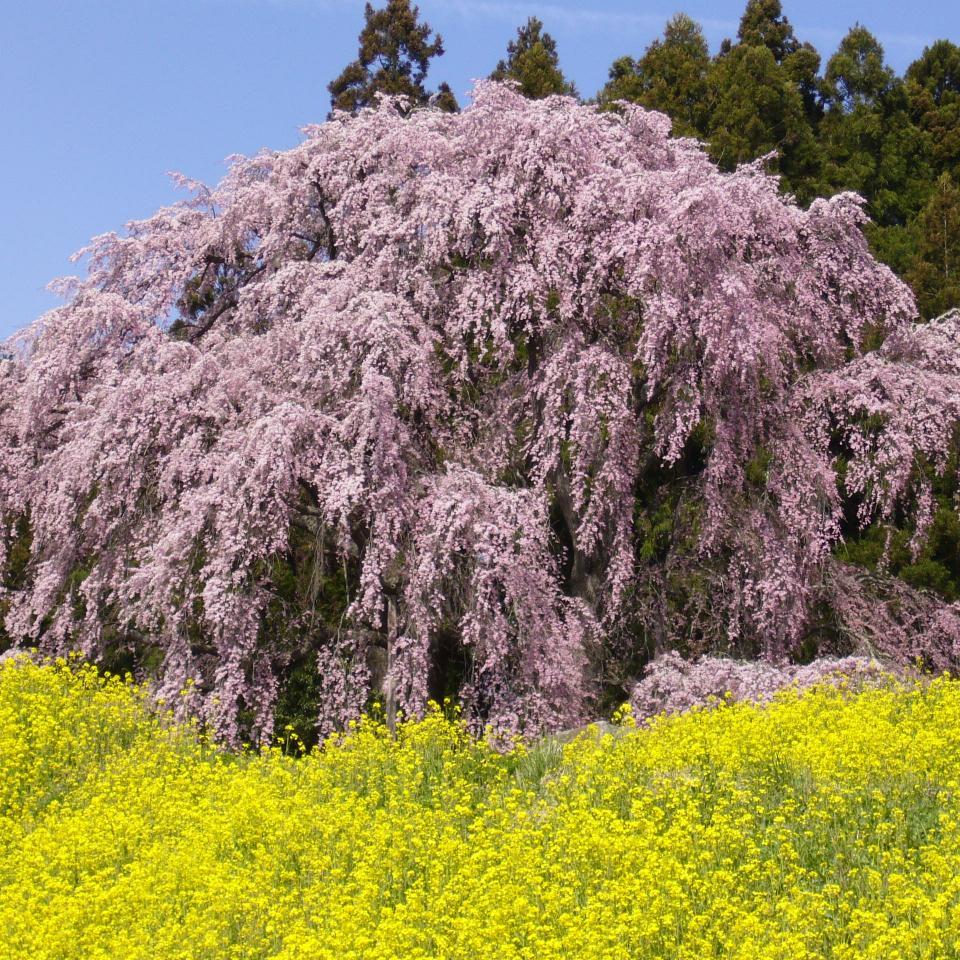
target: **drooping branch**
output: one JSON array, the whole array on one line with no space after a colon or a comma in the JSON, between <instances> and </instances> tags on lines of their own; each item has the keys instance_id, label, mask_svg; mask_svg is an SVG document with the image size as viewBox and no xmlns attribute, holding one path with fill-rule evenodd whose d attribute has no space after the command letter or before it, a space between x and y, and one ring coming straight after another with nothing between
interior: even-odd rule
<instances>
[{"instance_id":1,"label":"drooping branch","mask_svg":"<svg viewBox=\"0 0 960 960\"><path fill-rule=\"evenodd\" d=\"M616 115L560 98L534 102L499 84L480 83L472 107L457 115L418 109L402 119L390 103L308 129L298 148L236 160L221 185L90 244L90 273L38 327L22 360L0 362L0 567L18 518L31 518L28 572L3 597L5 631L19 642L104 655L114 636L151 637L163 655L157 682L168 693L195 678L194 706L226 737L269 736L279 677L292 660L318 662L325 732L363 708L383 649L397 708L416 713L440 685L438 648L456 646L458 691L473 722L526 731L567 724L591 710L598 683L591 661L623 687L625 671L652 632L658 651L686 642L788 657L820 614L845 501L859 496L866 520L914 514L919 538L930 512L929 477L950 469L950 446L959 417L958 318L918 328L910 292L867 251L860 200L846 194L799 209L756 164L722 174L694 142L670 138L667 118L629 105ZM338 564L335 629L314 629L318 586L309 571ZM838 442L848 458L842 486L834 468Z\"/></svg>"}]
</instances>

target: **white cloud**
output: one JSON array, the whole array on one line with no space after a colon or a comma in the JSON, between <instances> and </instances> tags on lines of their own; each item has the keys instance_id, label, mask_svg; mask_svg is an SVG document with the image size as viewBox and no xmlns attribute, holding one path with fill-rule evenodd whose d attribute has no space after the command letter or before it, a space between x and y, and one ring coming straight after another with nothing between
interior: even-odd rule
<instances>
[{"instance_id":1,"label":"white cloud","mask_svg":"<svg viewBox=\"0 0 960 960\"><path fill-rule=\"evenodd\" d=\"M557 2L522 2L518 0L419 0L419 5L428 19L439 14L454 13L466 20L498 20L518 25L534 14L545 21L548 29L587 30L599 32L660 34L665 24L676 11L676 7L655 11L600 9L577 2L569 4ZM252 6L265 4L279 7L309 9L316 11L361 10L365 0L207 0L211 2ZM825 60L833 53L847 30L793 22L798 39L813 42ZM933 42L935 38L914 34L876 31L878 37L885 46L918 51ZM702 17L691 14L710 37L735 36L739 25L739 19ZM375 6L383 0L373 0Z\"/></svg>"}]
</instances>

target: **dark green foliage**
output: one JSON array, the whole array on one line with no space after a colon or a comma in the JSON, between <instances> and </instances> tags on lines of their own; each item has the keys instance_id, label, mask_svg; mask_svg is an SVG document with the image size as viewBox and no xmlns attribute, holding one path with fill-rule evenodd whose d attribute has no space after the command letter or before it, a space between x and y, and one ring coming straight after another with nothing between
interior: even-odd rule
<instances>
[{"instance_id":1,"label":"dark green foliage","mask_svg":"<svg viewBox=\"0 0 960 960\"><path fill-rule=\"evenodd\" d=\"M933 169L937 175L951 171L956 177L960 171L960 47L946 40L940 40L924 50L920 58L908 67L906 74L906 90L913 121L926 136L930 147Z\"/></svg>"},{"instance_id":2,"label":"dark green foliage","mask_svg":"<svg viewBox=\"0 0 960 960\"><path fill-rule=\"evenodd\" d=\"M930 531L917 552L910 546L915 532L914 524L901 516L892 518L893 524L874 523L862 530L855 515L859 503L851 498L847 503L842 542L835 551L841 559L873 571L883 571L897 576L914 588L932 591L949 602L960 600L960 517L956 509L960 463L960 436L955 436L951 461L940 477L928 468L924 471L931 483L934 496L934 509ZM842 480L846 467L845 454L841 452L836 463Z\"/></svg>"},{"instance_id":3,"label":"dark green foliage","mask_svg":"<svg viewBox=\"0 0 960 960\"><path fill-rule=\"evenodd\" d=\"M517 29L517 38L508 43L506 59L499 61L490 78L494 80L512 80L517 82L524 96L535 99L557 94L576 96L577 92L572 82L568 81L561 70L555 41L549 33L543 32L543 23L535 17L530 17L525 25Z\"/></svg>"},{"instance_id":4,"label":"dark green foliage","mask_svg":"<svg viewBox=\"0 0 960 960\"><path fill-rule=\"evenodd\" d=\"M849 32L826 66L824 89L828 108L821 126L821 138L826 156L824 191L853 190L868 199L868 212L878 227L904 229L926 201L931 177L925 140L911 120L903 84L885 62L882 45L864 27L857 25ZM902 272L910 260L912 243L907 233L896 240L888 235L875 249L882 258Z\"/></svg>"},{"instance_id":5,"label":"dark green foliage","mask_svg":"<svg viewBox=\"0 0 960 960\"><path fill-rule=\"evenodd\" d=\"M749 0L738 29L738 39L741 45L759 47L767 47L778 64L782 64L786 58L797 51L800 45L794 35L792 26L787 18L783 15L780 0Z\"/></svg>"},{"instance_id":6,"label":"dark green foliage","mask_svg":"<svg viewBox=\"0 0 960 960\"><path fill-rule=\"evenodd\" d=\"M937 182L935 190L916 221L916 251L906 277L914 288L922 315L928 318L937 316L954 307L960 307L960 188L948 173L943 173Z\"/></svg>"},{"instance_id":7,"label":"dark green foliage","mask_svg":"<svg viewBox=\"0 0 960 960\"><path fill-rule=\"evenodd\" d=\"M737 164L775 150L778 156L775 168L783 177L784 188L806 203L816 195L823 158L814 132L821 115L819 70L821 58L812 45L798 41L789 20L783 15L780 0L749 0L739 26L737 43L716 59L712 84L712 106L711 141L715 157L723 157L723 163L729 164L731 155L738 155ZM769 58L762 56L761 49L769 52Z\"/></svg>"},{"instance_id":8,"label":"dark green foliage","mask_svg":"<svg viewBox=\"0 0 960 960\"><path fill-rule=\"evenodd\" d=\"M783 68L782 76L801 96L806 117L811 124L815 124L821 116L819 71L820 67L820 56L812 45L798 40L789 21L783 14L780 0L749 0L741 20L738 32L739 45L749 47L764 47L768 49L779 67Z\"/></svg>"},{"instance_id":9,"label":"dark green foliage","mask_svg":"<svg viewBox=\"0 0 960 960\"><path fill-rule=\"evenodd\" d=\"M444 112L453 113L460 111L459 104L455 95L447 82L443 81L439 86L436 93L431 99L432 105Z\"/></svg>"},{"instance_id":10,"label":"dark green foliage","mask_svg":"<svg viewBox=\"0 0 960 960\"><path fill-rule=\"evenodd\" d=\"M933 591L950 602L960 599L960 526L955 509L945 497L940 497L928 541L915 557L910 548L911 530L899 528L891 529L878 525L871 526L861 535L846 542L838 552L840 557L847 561L874 571L883 567L915 588Z\"/></svg>"},{"instance_id":11,"label":"dark green foliage","mask_svg":"<svg viewBox=\"0 0 960 960\"><path fill-rule=\"evenodd\" d=\"M275 729L279 732L289 725L308 747L317 741L316 727L321 691L316 661L317 650L333 641L341 630L347 627L346 615L359 574L357 569L337 563L333 552L325 543L325 531L315 525L307 513L310 508L310 493L304 489L301 495L306 518L292 527L289 548L284 554L274 557L261 573L262 582L272 595L261 626L261 636L270 638L271 649L283 648L286 652L284 662L280 664L280 698L276 707Z\"/></svg>"},{"instance_id":12,"label":"dark green foliage","mask_svg":"<svg viewBox=\"0 0 960 960\"><path fill-rule=\"evenodd\" d=\"M369 2L365 6L365 24L359 36L358 58L349 64L328 86L333 109L355 112L374 103L377 94L406 96L416 105L426 104L429 99L424 83L432 58L443 54L442 38L433 32L429 25L419 21L419 10L407 0L389 0L384 8L375 10ZM450 109L456 102L447 86L443 98L443 109Z\"/></svg>"},{"instance_id":13,"label":"dark green foliage","mask_svg":"<svg viewBox=\"0 0 960 960\"><path fill-rule=\"evenodd\" d=\"M623 100L639 103L645 107L666 113L674 120L674 134L681 136L705 137L707 133L709 116L707 79L710 63L708 47L701 27L685 14L678 14L667 23L662 40L655 40L638 61L626 56L619 59L610 68L610 79L599 95L601 103Z\"/></svg>"},{"instance_id":14,"label":"dark green foliage","mask_svg":"<svg viewBox=\"0 0 960 960\"><path fill-rule=\"evenodd\" d=\"M811 126L815 132L823 114L821 80L819 74L821 59L819 54L811 44L804 42L792 53L785 58L782 64L785 75L799 92L804 106L804 111Z\"/></svg>"},{"instance_id":15,"label":"dark green foliage","mask_svg":"<svg viewBox=\"0 0 960 960\"><path fill-rule=\"evenodd\" d=\"M674 134L705 139L712 157L724 169L729 169L772 153L770 168L781 175L784 187L805 204L814 198L821 184L823 157L815 132L822 114L819 75L820 57L812 46L797 40L778 0L750 0L741 22L737 44L726 40L712 62L701 28L690 17L679 13L668 22L663 39L654 41L638 61L626 56L615 61L598 99L602 104L625 99L665 113L674 120Z\"/></svg>"},{"instance_id":16,"label":"dark green foliage","mask_svg":"<svg viewBox=\"0 0 960 960\"><path fill-rule=\"evenodd\" d=\"M280 691L275 711L275 731L277 736L283 736L284 731L290 727L307 749L315 746L318 741L316 723L321 695L320 677L314 657L302 655L291 660L282 673L279 687Z\"/></svg>"},{"instance_id":17,"label":"dark green foliage","mask_svg":"<svg viewBox=\"0 0 960 960\"><path fill-rule=\"evenodd\" d=\"M680 652L694 656L710 646L702 641L712 617L713 570L707 557L696 554L703 508L701 479L713 441L713 428L705 419L698 424L685 445L682 456L675 464L667 466L651 455L642 472L643 480L635 491L634 520L637 537L636 557L638 574L625 601L624 608L602 644L597 644L590 650L591 670L598 683L597 709L605 716L628 698L632 683L650 660L671 647L671 638L684 635L687 646ZM656 413L648 410L647 423L650 427Z\"/></svg>"},{"instance_id":18,"label":"dark green foliage","mask_svg":"<svg viewBox=\"0 0 960 960\"><path fill-rule=\"evenodd\" d=\"M20 589L25 585L27 570L31 555L32 543L32 534L29 518L20 516L14 525L6 566L0 568L0 653L11 647L12 642L4 627L4 619L9 608L9 601L4 598L3 591Z\"/></svg>"},{"instance_id":19,"label":"dark green foliage","mask_svg":"<svg viewBox=\"0 0 960 960\"><path fill-rule=\"evenodd\" d=\"M712 61L699 25L682 13L669 20L662 39L655 40L639 59L623 55L610 66L608 81L597 97L601 105L624 99L668 114L674 122L674 134L704 139L713 159L725 170L769 155L768 168L780 175L783 187L805 205L815 198L849 190L864 196L871 222L864 228L874 254L915 287L922 316L929 318L959 305L956 193L960 180L960 47L947 40L936 40L899 78L886 61L881 43L861 23L854 24L820 73L821 59L815 48L797 38L779 0L747 0L736 41L724 40Z\"/></svg>"},{"instance_id":20,"label":"dark green foliage","mask_svg":"<svg viewBox=\"0 0 960 960\"><path fill-rule=\"evenodd\" d=\"M895 84L896 78L892 69L886 64L882 44L864 27L857 23L843 39L837 51L829 60L824 74L824 91L831 104L849 114L858 106L873 108L879 105Z\"/></svg>"},{"instance_id":21,"label":"dark green foliage","mask_svg":"<svg viewBox=\"0 0 960 960\"><path fill-rule=\"evenodd\" d=\"M709 131L709 147L711 155L722 168L730 170L738 165L772 152L777 154L770 166L782 175L784 188L805 202L813 198L821 164L821 155L807 113L802 94L785 68L778 63L768 46L739 43L716 61L710 73L709 84L712 113Z\"/></svg>"}]
</instances>

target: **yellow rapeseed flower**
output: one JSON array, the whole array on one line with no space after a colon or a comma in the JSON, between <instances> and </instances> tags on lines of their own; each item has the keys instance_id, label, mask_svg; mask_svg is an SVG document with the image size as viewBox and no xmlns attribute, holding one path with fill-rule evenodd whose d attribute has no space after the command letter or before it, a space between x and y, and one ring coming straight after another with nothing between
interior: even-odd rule
<instances>
[{"instance_id":1,"label":"yellow rapeseed flower","mask_svg":"<svg viewBox=\"0 0 960 960\"><path fill-rule=\"evenodd\" d=\"M589 732L569 743L517 744L508 752L470 736L451 703L436 704L422 721L401 724L393 736L378 717L361 720L338 742L307 753L291 728L264 751L220 752L193 726L179 726L150 707L145 690L72 659L41 665L23 659L0 664L0 960L208 958L534 960L547 957L615 960L733 958L744 960L943 958L960 956L960 685L950 678L861 690L825 687L782 695L764 708L733 702L639 727L628 710L618 712L615 735Z\"/></svg>"}]
</instances>

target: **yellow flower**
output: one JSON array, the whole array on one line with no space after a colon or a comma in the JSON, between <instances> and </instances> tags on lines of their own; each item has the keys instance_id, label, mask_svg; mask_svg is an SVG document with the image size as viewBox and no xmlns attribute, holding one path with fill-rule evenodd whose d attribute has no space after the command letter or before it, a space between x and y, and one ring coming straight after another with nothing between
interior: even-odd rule
<instances>
[{"instance_id":1,"label":"yellow flower","mask_svg":"<svg viewBox=\"0 0 960 960\"><path fill-rule=\"evenodd\" d=\"M727 958L932 958L948 956L960 938L960 796L960 683L947 679L858 691L823 688L785 695L764 708L737 703L637 727L623 711L617 736L588 734L562 746L550 740L500 753L485 739L472 739L449 702L390 734L379 719L364 718L339 742L321 750L219 752L195 726L178 726L151 709L145 690L72 659L41 665L26 661L0 664L0 958L281 958L287 960L426 958L513 960L554 957L614 960Z\"/></svg>"}]
</instances>

